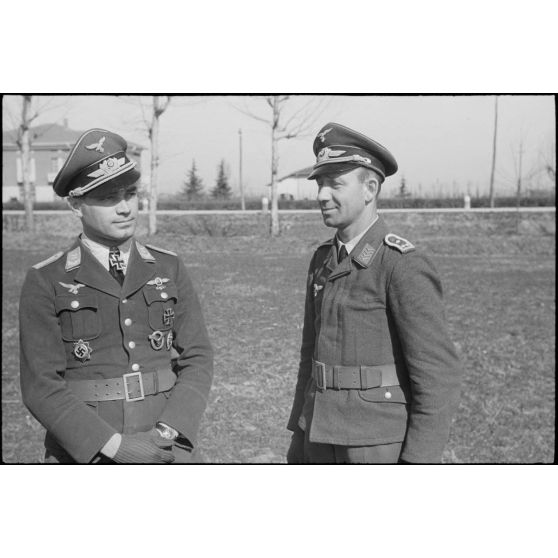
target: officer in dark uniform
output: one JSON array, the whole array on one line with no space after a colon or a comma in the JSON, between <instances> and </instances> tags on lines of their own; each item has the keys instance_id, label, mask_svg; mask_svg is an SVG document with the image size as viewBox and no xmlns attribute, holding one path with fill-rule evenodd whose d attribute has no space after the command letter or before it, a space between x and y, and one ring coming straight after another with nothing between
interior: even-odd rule
<instances>
[{"instance_id":1,"label":"officer in dark uniform","mask_svg":"<svg viewBox=\"0 0 558 558\"><path fill-rule=\"evenodd\" d=\"M108 130L94 129L86 132L79 138L53 184L56 194L67 197L72 210L82 221L83 232L68 250L56 254L29 270L22 289L20 305L21 386L24 403L47 431L45 442L47 463L164 463L197 461L195 447L200 421L206 405L213 374L213 356L197 295L181 260L172 252L139 243L134 237L138 216L137 182L140 176L135 163L126 155L127 141ZM176 358L171 368L171 353Z\"/></svg>"},{"instance_id":2,"label":"officer in dark uniform","mask_svg":"<svg viewBox=\"0 0 558 558\"><path fill-rule=\"evenodd\" d=\"M319 201L325 225L338 229L336 236L318 247L311 261L308 275L301 357L294 401L288 425L293 434L287 458L289 463L434 463L440 461L458 401L462 369L447 330L442 298L442 287L433 263L410 242L391 232L377 212L377 200L383 180L397 171L397 162L386 148L362 134L336 123L329 123L320 130L312 147L317 160L309 179L317 180Z\"/></svg>"}]
</instances>

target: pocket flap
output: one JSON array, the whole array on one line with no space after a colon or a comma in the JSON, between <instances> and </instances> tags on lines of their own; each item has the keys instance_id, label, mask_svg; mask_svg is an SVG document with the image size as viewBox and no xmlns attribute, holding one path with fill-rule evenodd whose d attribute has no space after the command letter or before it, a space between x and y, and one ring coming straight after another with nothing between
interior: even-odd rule
<instances>
[{"instance_id":1,"label":"pocket flap","mask_svg":"<svg viewBox=\"0 0 558 558\"><path fill-rule=\"evenodd\" d=\"M56 295L55 300L55 308L57 315L62 311L66 310L74 312L84 308L91 308L97 310L98 306L97 297L93 292L89 294L84 294L74 295L68 294Z\"/></svg>"},{"instance_id":2,"label":"pocket flap","mask_svg":"<svg viewBox=\"0 0 558 558\"><path fill-rule=\"evenodd\" d=\"M176 285L172 284L164 287L164 289L160 290L155 287L150 285L144 286L143 291L144 297L148 305L150 305L154 302L164 302L171 299L177 300L177 290ZM162 296L165 292L167 296Z\"/></svg>"},{"instance_id":3,"label":"pocket flap","mask_svg":"<svg viewBox=\"0 0 558 558\"><path fill-rule=\"evenodd\" d=\"M395 403L410 403L410 399L400 386L387 386L358 391L359 397L366 401L372 402Z\"/></svg>"}]
</instances>

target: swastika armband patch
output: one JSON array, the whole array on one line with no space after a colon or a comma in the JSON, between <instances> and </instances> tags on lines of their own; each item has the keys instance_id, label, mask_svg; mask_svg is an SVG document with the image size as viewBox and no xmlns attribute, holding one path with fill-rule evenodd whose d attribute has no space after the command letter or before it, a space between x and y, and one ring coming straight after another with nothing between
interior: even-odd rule
<instances>
[{"instance_id":1,"label":"swastika armband patch","mask_svg":"<svg viewBox=\"0 0 558 558\"><path fill-rule=\"evenodd\" d=\"M32 266L35 269L39 269L57 260L62 256L64 252L60 251L55 254L47 259Z\"/></svg>"},{"instance_id":2,"label":"swastika armband patch","mask_svg":"<svg viewBox=\"0 0 558 558\"><path fill-rule=\"evenodd\" d=\"M385 244L394 248L395 248L404 254L415 250L415 246L407 240L393 233L388 233L384 239Z\"/></svg>"}]
</instances>

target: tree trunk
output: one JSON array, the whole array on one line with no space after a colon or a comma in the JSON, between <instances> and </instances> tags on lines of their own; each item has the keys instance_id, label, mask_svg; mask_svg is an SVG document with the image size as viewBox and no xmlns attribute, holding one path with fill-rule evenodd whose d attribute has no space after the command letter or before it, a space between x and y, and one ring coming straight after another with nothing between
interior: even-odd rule
<instances>
[{"instance_id":1,"label":"tree trunk","mask_svg":"<svg viewBox=\"0 0 558 558\"><path fill-rule=\"evenodd\" d=\"M490 207L493 208L494 206L494 179L496 156L497 134L498 108L498 98L496 95L495 100L495 115L494 126L493 145L493 149L492 164L490 181L489 200Z\"/></svg>"},{"instance_id":2,"label":"tree trunk","mask_svg":"<svg viewBox=\"0 0 558 558\"><path fill-rule=\"evenodd\" d=\"M271 141L272 156L271 175L271 192L270 233L272 237L277 237L280 233L277 192L277 180L278 158L278 149L277 128L279 121L279 109L277 96L273 96L273 115Z\"/></svg>"},{"instance_id":3,"label":"tree trunk","mask_svg":"<svg viewBox=\"0 0 558 558\"><path fill-rule=\"evenodd\" d=\"M23 200L25 212L26 230L34 233L33 195L31 180L30 139L29 137L30 117L29 113L31 106L32 95L24 95L23 98L21 127L21 157L22 171L23 193Z\"/></svg>"},{"instance_id":4,"label":"tree trunk","mask_svg":"<svg viewBox=\"0 0 558 558\"><path fill-rule=\"evenodd\" d=\"M148 235L151 236L157 233L157 228L156 217L158 193L157 189L158 185L159 143L159 96L153 96L153 113L150 131L151 162L150 171L151 172L150 179L149 210Z\"/></svg>"}]
</instances>

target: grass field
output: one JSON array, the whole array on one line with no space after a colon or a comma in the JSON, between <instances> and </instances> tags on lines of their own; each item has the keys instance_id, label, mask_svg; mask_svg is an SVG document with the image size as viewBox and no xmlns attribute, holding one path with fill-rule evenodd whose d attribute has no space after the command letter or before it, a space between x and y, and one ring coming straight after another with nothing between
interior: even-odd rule
<instances>
[{"instance_id":1,"label":"grass field","mask_svg":"<svg viewBox=\"0 0 558 558\"><path fill-rule=\"evenodd\" d=\"M444 463L517 463L550 462L554 459L555 355L555 238L552 228L553 216L530 217L517 224L503 216L482 217L482 226L473 217L456 226L456 216L411 218L390 215L388 221L394 230L432 254L443 281L450 329L466 370L461 403L444 456ZM315 215L301 228L294 222L279 240L248 236L226 237L189 236L178 232L177 219L161 224L161 232L150 242L176 251L183 257L198 289L215 350L215 381L201 429L200 446L207 463L283 463L291 434L285 429L295 384L301 331L305 276L309 258L318 241L331 235ZM41 462L43 429L21 404L18 376L18 297L26 268L70 244L61 231L56 234L40 233L34 236L18 232L4 233L3 245L2 404L2 437L3 461L11 463Z\"/></svg>"}]
</instances>

